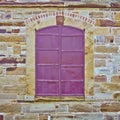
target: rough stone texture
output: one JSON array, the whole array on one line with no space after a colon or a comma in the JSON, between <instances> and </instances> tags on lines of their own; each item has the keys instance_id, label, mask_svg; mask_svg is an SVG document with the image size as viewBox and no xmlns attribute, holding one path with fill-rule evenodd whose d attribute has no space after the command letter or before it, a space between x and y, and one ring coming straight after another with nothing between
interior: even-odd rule
<instances>
[{"instance_id":1,"label":"rough stone texture","mask_svg":"<svg viewBox=\"0 0 120 120\"><path fill-rule=\"evenodd\" d=\"M5 74L10 75L25 75L26 73L26 68L22 67L17 68L15 67L9 67L9 69L8 67L6 71L8 72Z\"/></svg>"},{"instance_id":2,"label":"rough stone texture","mask_svg":"<svg viewBox=\"0 0 120 120\"><path fill-rule=\"evenodd\" d=\"M37 114L32 113L28 113L28 114L19 115L15 115L15 120L38 120L39 115Z\"/></svg>"},{"instance_id":3,"label":"rough stone texture","mask_svg":"<svg viewBox=\"0 0 120 120\"><path fill-rule=\"evenodd\" d=\"M104 112L116 112L120 111L120 104L118 103L104 103L106 104L102 104L101 107L101 111Z\"/></svg>"},{"instance_id":4,"label":"rough stone texture","mask_svg":"<svg viewBox=\"0 0 120 120\"><path fill-rule=\"evenodd\" d=\"M96 46L95 48L95 52L102 53L117 53L118 51L118 47L116 46Z\"/></svg>"},{"instance_id":5,"label":"rough stone texture","mask_svg":"<svg viewBox=\"0 0 120 120\"><path fill-rule=\"evenodd\" d=\"M98 3L107 4L109 8L81 8L79 7L81 3L69 1L70 2L65 1L59 4L55 3L47 4L43 3L35 4L38 6L33 6L33 2L28 4L26 3L17 6L12 6L14 0L9 0L9 4L11 4L11 7L0 7L0 73L0 112L4 114L5 112L5 120L48 120L48 116L51 116L51 119L58 120L112 120L119 120L119 117L115 119L115 115L111 113L117 114L120 110L120 106L118 101L120 100L120 87L119 83L120 63L120 17L119 8L110 8L110 5L114 6L119 5L118 3L112 4L110 0L88 0L80 0L86 3L84 5L90 5L96 7ZM64 25L62 24L85 30L85 97L78 97L80 96L72 97L36 97L35 92L35 30L43 28L54 25ZM49 10L50 11L55 11L66 10L75 14L73 18L69 16L70 17L60 16L53 16L49 18L40 20L36 20L36 18L29 24L25 24L24 20L32 17L41 13L44 13ZM79 15L86 17L82 20L75 18L76 14L81 14ZM31 102L29 97L35 97L35 101ZM89 18L94 21L95 24L90 24ZM1 0L2 4L4 4L3 1L8 3L8 0ZM75 5L74 7L70 7L69 5ZM25 4L28 6L23 7ZM52 7L48 7L49 4ZM66 5L69 8L65 8ZM60 0L56 0L57 2Z\"/></svg>"},{"instance_id":6,"label":"rough stone texture","mask_svg":"<svg viewBox=\"0 0 120 120\"><path fill-rule=\"evenodd\" d=\"M95 78L95 82L106 82L107 80L107 76L103 75L96 75Z\"/></svg>"},{"instance_id":7,"label":"rough stone texture","mask_svg":"<svg viewBox=\"0 0 120 120\"><path fill-rule=\"evenodd\" d=\"M1 104L0 107L0 112L3 113L3 112L6 113L20 113L21 112L21 108L20 104Z\"/></svg>"},{"instance_id":8,"label":"rough stone texture","mask_svg":"<svg viewBox=\"0 0 120 120\"><path fill-rule=\"evenodd\" d=\"M3 91L6 93L12 93L25 94L26 92L26 86L24 85L6 85L3 87Z\"/></svg>"},{"instance_id":9,"label":"rough stone texture","mask_svg":"<svg viewBox=\"0 0 120 120\"><path fill-rule=\"evenodd\" d=\"M120 84L117 84L113 83L115 84L111 83L103 83L103 85L102 83L100 87L101 91L102 92L106 92L104 91L108 92L107 91L113 92L111 91L120 91Z\"/></svg>"},{"instance_id":10,"label":"rough stone texture","mask_svg":"<svg viewBox=\"0 0 120 120\"><path fill-rule=\"evenodd\" d=\"M106 61L104 60L95 60L95 67L105 67L106 63Z\"/></svg>"},{"instance_id":11,"label":"rough stone texture","mask_svg":"<svg viewBox=\"0 0 120 120\"><path fill-rule=\"evenodd\" d=\"M7 36L0 36L0 42L24 42L24 36L18 36L12 35L14 36L5 35Z\"/></svg>"},{"instance_id":12,"label":"rough stone texture","mask_svg":"<svg viewBox=\"0 0 120 120\"><path fill-rule=\"evenodd\" d=\"M111 82L116 83L120 83L120 76L118 75L116 76L112 76L111 78Z\"/></svg>"},{"instance_id":13,"label":"rough stone texture","mask_svg":"<svg viewBox=\"0 0 120 120\"><path fill-rule=\"evenodd\" d=\"M94 114L90 113L92 114L86 114L76 115L76 120L102 120L103 118L103 114L98 113L100 114L96 113L98 114Z\"/></svg>"}]
</instances>

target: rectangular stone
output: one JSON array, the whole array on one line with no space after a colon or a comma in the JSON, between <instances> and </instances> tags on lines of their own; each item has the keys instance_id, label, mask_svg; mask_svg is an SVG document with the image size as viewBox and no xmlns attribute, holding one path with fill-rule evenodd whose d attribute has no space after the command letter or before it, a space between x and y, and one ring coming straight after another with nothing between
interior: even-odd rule
<instances>
[{"instance_id":1,"label":"rectangular stone","mask_svg":"<svg viewBox=\"0 0 120 120\"><path fill-rule=\"evenodd\" d=\"M111 59L112 57L112 55L108 53L95 53L94 56L94 58L101 59Z\"/></svg>"},{"instance_id":2,"label":"rectangular stone","mask_svg":"<svg viewBox=\"0 0 120 120\"><path fill-rule=\"evenodd\" d=\"M94 30L94 35L109 35L110 33L109 28L105 27L107 28L103 27L103 28L100 27L96 27Z\"/></svg>"},{"instance_id":3,"label":"rectangular stone","mask_svg":"<svg viewBox=\"0 0 120 120\"><path fill-rule=\"evenodd\" d=\"M13 49L13 53L16 54L21 54L21 45L14 45Z\"/></svg>"},{"instance_id":4,"label":"rectangular stone","mask_svg":"<svg viewBox=\"0 0 120 120\"><path fill-rule=\"evenodd\" d=\"M114 116L116 115L107 114L109 115L104 115L104 120L114 120Z\"/></svg>"},{"instance_id":5,"label":"rectangular stone","mask_svg":"<svg viewBox=\"0 0 120 120\"><path fill-rule=\"evenodd\" d=\"M111 46L95 46L95 52L102 53L118 53L119 48L117 47L119 46L113 46L109 45Z\"/></svg>"},{"instance_id":6,"label":"rectangular stone","mask_svg":"<svg viewBox=\"0 0 120 120\"><path fill-rule=\"evenodd\" d=\"M119 112L120 110L120 104L118 103L103 103L101 106L101 112Z\"/></svg>"},{"instance_id":7,"label":"rectangular stone","mask_svg":"<svg viewBox=\"0 0 120 120\"><path fill-rule=\"evenodd\" d=\"M76 120L103 120L103 114L101 113L90 113L92 114L85 113L87 114L83 113L85 114L80 114L75 116Z\"/></svg>"},{"instance_id":8,"label":"rectangular stone","mask_svg":"<svg viewBox=\"0 0 120 120\"><path fill-rule=\"evenodd\" d=\"M10 67L6 69L6 74L9 75L26 75L26 68L24 67Z\"/></svg>"},{"instance_id":9,"label":"rectangular stone","mask_svg":"<svg viewBox=\"0 0 120 120\"><path fill-rule=\"evenodd\" d=\"M17 99L17 94L15 93L0 93L0 99Z\"/></svg>"},{"instance_id":10,"label":"rectangular stone","mask_svg":"<svg viewBox=\"0 0 120 120\"><path fill-rule=\"evenodd\" d=\"M79 103L77 105L77 103L69 105L69 112L92 112L93 111L93 107L91 103L87 102L83 102Z\"/></svg>"},{"instance_id":11,"label":"rectangular stone","mask_svg":"<svg viewBox=\"0 0 120 120\"><path fill-rule=\"evenodd\" d=\"M25 37L21 35L3 35L5 36L1 35L3 36L0 35L0 42L24 42L25 41Z\"/></svg>"},{"instance_id":12,"label":"rectangular stone","mask_svg":"<svg viewBox=\"0 0 120 120\"><path fill-rule=\"evenodd\" d=\"M90 18L104 18L104 12L90 12L89 14Z\"/></svg>"},{"instance_id":13,"label":"rectangular stone","mask_svg":"<svg viewBox=\"0 0 120 120\"><path fill-rule=\"evenodd\" d=\"M105 67L106 65L106 60L104 60L98 59L100 60L95 60L95 67Z\"/></svg>"},{"instance_id":14,"label":"rectangular stone","mask_svg":"<svg viewBox=\"0 0 120 120\"><path fill-rule=\"evenodd\" d=\"M12 33L19 33L20 31L20 29L12 29Z\"/></svg>"},{"instance_id":15,"label":"rectangular stone","mask_svg":"<svg viewBox=\"0 0 120 120\"><path fill-rule=\"evenodd\" d=\"M115 42L116 44L120 44L120 36L115 36Z\"/></svg>"},{"instance_id":16,"label":"rectangular stone","mask_svg":"<svg viewBox=\"0 0 120 120\"><path fill-rule=\"evenodd\" d=\"M0 22L0 26L25 26L25 25L24 21L17 21L19 22L15 21L10 21L8 22Z\"/></svg>"},{"instance_id":17,"label":"rectangular stone","mask_svg":"<svg viewBox=\"0 0 120 120\"><path fill-rule=\"evenodd\" d=\"M119 27L117 28L112 28L113 34L116 36L120 36L120 28Z\"/></svg>"},{"instance_id":18,"label":"rectangular stone","mask_svg":"<svg viewBox=\"0 0 120 120\"><path fill-rule=\"evenodd\" d=\"M26 113L22 115L15 115L15 119L13 120L39 120L39 114L35 113Z\"/></svg>"},{"instance_id":19,"label":"rectangular stone","mask_svg":"<svg viewBox=\"0 0 120 120\"><path fill-rule=\"evenodd\" d=\"M43 104L39 103L35 103L37 104L31 104L30 108L30 112L51 112L55 111L55 108L54 104L50 103Z\"/></svg>"},{"instance_id":20,"label":"rectangular stone","mask_svg":"<svg viewBox=\"0 0 120 120\"><path fill-rule=\"evenodd\" d=\"M9 63L7 64L20 63L25 63L27 61L23 58L21 57L17 58L9 57L7 58L0 58L0 63L2 64L6 64Z\"/></svg>"},{"instance_id":21,"label":"rectangular stone","mask_svg":"<svg viewBox=\"0 0 120 120\"><path fill-rule=\"evenodd\" d=\"M107 80L107 79L106 75L96 75L95 78L95 82L106 82Z\"/></svg>"},{"instance_id":22,"label":"rectangular stone","mask_svg":"<svg viewBox=\"0 0 120 120\"><path fill-rule=\"evenodd\" d=\"M3 104L1 105L0 106L0 112L3 113L15 113L13 114L17 113L20 113L21 111L21 105L19 104Z\"/></svg>"},{"instance_id":23,"label":"rectangular stone","mask_svg":"<svg viewBox=\"0 0 120 120\"><path fill-rule=\"evenodd\" d=\"M69 104L57 104L59 105L55 105L55 111L58 112L68 112L68 108L69 110L68 105Z\"/></svg>"},{"instance_id":24,"label":"rectangular stone","mask_svg":"<svg viewBox=\"0 0 120 120\"><path fill-rule=\"evenodd\" d=\"M19 82L20 78L19 76L15 77L17 76L6 76L4 77L0 77L0 84L1 86L6 85L10 85L19 84L20 80Z\"/></svg>"},{"instance_id":25,"label":"rectangular stone","mask_svg":"<svg viewBox=\"0 0 120 120\"><path fill-rule=\"evenodd\" d=\"M46 114L40 114L39 116L39 120L48 120L48 115Z\"/></svg>"},{"instance_id":26,"label":"rectangular stone","mask_svg":"<svg viewBox=\"0 0 120 120\"><path fill-rule=\"evenodd\" d=\"M13 120L14 115L10 114L6 114L4 117L4 120Z\"/></svg>"},{"instance_id":27,"label":"rectangular stone","mask_svg":"<svg viewBox=\"0 0 120 120\"><path fill-rule=\"evenodd\" d=\"M0 51L6 51L7 49L7 44L3 42L4 43L0 43Z\"/></svg>"},{"instance_id":28,"label":"rectangular stone","mask_svg":"<svg viewBox=\"0 0 120 120\"><path fill-rule=\"evenodd\" d=\"M100 85L100 88L101 92L115 92L120 91L120 84L114 83L104 83Z\"/></svg>"},{"instance_id":29,"label":"rectangular stone","mask_svg":"<svg viewBox=\"0 0 120 120\"><path fill-rule=\"evenodd\" d=\"M3 88L3 92L8 93L14 93L25 94L26 92L26 85L4 85Z\"/></svg>"},{"instance_id":30,"label":"rectangular stone","mask_svg":"<svg viewBox=\"0 0 120 120\"><path fill-rule=\"evenodd\" d=\"M120 76L118 75L113 75L111 78L111 82L116 83L120 83Z\"/></svg>"},{"instance_id":31,"label":"rectangular stone","mask_svg":"<svg viewBox=\"0 0 120 120\"><path fill-rule=\"evenodd\" d=\"M115 20L120 20L120 12L115 12L114 14Z\"/></svg>"}]
</instances>

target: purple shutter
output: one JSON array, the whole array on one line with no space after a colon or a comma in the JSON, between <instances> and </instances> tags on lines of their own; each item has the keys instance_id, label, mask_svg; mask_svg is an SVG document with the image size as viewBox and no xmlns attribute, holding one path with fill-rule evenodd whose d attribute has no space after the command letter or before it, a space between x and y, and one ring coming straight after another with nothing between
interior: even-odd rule
<instances>
[{"instance_id":1,"label":"purple shutter","mask_svg":"<svg viewBox=\"0 0 120 120\"><path fill-rule=\"evenodd\" d=\"M84 31L72 27L66 26L53 26L38 30L36 32L36 96L83 96L84 94Z\"/></svg>"}]
</instances>

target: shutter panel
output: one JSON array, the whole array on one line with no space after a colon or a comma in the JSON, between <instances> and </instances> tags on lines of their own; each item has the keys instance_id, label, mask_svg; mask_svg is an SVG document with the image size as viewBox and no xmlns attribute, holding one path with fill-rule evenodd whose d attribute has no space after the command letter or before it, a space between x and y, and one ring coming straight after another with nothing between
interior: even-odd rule
<instances>
[{"instance_id":1,"label":"shutter panel","mask_svg":"<svg viewBox=\"0 0 120 120\"><path fill-rule=\"evenodd\" d=\"M83 96L84 94L84 31L72 27L66 26L53 26L39 30L36 31L36 95L39 96Z\"/></svg>"}]
</instances>

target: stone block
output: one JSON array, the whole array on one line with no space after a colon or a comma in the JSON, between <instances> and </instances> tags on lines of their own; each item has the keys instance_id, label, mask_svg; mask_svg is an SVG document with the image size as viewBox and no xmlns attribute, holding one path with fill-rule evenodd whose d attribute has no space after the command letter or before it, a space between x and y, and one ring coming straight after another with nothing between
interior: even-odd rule
<instances>
[{"instance_id":1,"label":"stone block","mask_svg":"<svg viewBox=\"0 0 120 120\"><path fill-rule=\"evenodd\" d=\"M94 29L94 34L97 35L109 35L110 33L109 28L105 27L102 28L98 27Z\"/></svg>"},{"instance_id":2,"label":"stone block","mask_svg":"<svg viewBox=\"0 0 120 120\"><path fill-rule=\"evenodd\" d=\"M103 103L101 106L101 112L116 112L120 111L120 104L118 103Z\"/></svg>"},{"instance_id":3,"label":"stone block","mask_svg":"<svg viewBox=\"0 0 120 120\"><path fill-rule=\"evenodd\" d=\"M19 82L20 78L21 77L16 76L18 77L14 76L4 76L6 77L3 76L1 77L0 78L0 86L7 85L15 85L21 83Z\"/></svg>"},{"instance_id":4,"label":"stone block","mask_svg":"<svg viewBox=\"0 0 120 120\"><path fill-rule=\"evenodd\" d=\"M15 114L15 119L13 120L39 120L39 115L35 113L24 113L26 114L16 115Z\"/></svg>"},{"instance_id":5,"label":"stone block","mask_svg":"<svg viewBox=\"0 0 120 120\"><path fill-rule=\"evenodd\" d=\"M119 36L115 36L115 44L120 44L120 37Z\"/></svg>"},{"instance_id":6,"label":"stone block","mask_svg":"<svg viewBox=\"0 0 120 120\"><path fill-rule=\"evenodd\" d=\"M16 35L10 36L12 35L8 35L2 36L4 35L1 36L0 34L0 42L24 42L25 38L24 36L20 35Z\"/></svg>"},{"instance_id":7,"label":"stone block","mask_svg":"<svg viewBox=\"0 0 120 120\"><path fill-rule=\"evenodd\" d=\"M80 114L75 116L75 120L103 120L103 114L101 113L93 113L89 114L87 113L85 114Z\"/></svg>"},{"instance_id":8,"label":"stone block","mask_svg":"<svg viewBox=\"0 0 120 120\"><path fill-rule=\"evenodd\" d=\"M106 75L96 75L95 78L95 82L106 82L107 80L107 79Z\"/></svg>"},{"instance_id":9,"label":"stone block","mask_svg":"<svg viewBox=\"0 0 120 120\"><path fill-rule=\"evenodd\" d=\"M106 61L104 60L95 60L95 67L105 67L106 65Z\"/></svg>"},{"instance_id":10,"label":"stone block","mask_svg":"<svg viewBox=\"0 0 120 120\"><path fill-rule=\"evenodd\" d=\"M12 22L10 21L8 22L0 22L0 26L25 26L25 25L24 21L17 22L13 21Z\"/></svg>"},{"instance_id":11,"label":"stone block","mask_svg":"<svg viewBox=\"0 0 120 120\"><path fill-rule=\"evenodd\" d=\"M117 84L113 83L104 83L100 85L100 88L101 92L109 92L120 91L120 84L115 83Z\"/></svg>"},{"instance_id":12,"label":"stone block","mask_svg":"<svg viewBox=\"0 0 120 120\"><path fill-rule=\"evenodd\" d=\"M14 118L13 119L14 115L12 114L7 114L4 116L4 120L13 120Z\"/></svg>"},{"instance_id":13,"label":"stone block","mask_svg":"<svg viewBox=\"0 0 120 120\"><path fill-rule=\"evenodd\" d=\"M6 69L6 74L9 75L26 75L26 68L22 67L10 67Z\"/></svg>"},{"instance_id":14,"label":"stone block","mask_svg":"<svg viewBox=\"0 0 120 120\"><path fill-rule=\"evenodd\" d=\"M59 115L57 116L52 117L52 120L73 120L73 116L71 115L66 116L62 115L61 116ZM75 118L75 120L76 120L76 119Z\"/></svg>"},{"instance_id":15,"label":"stone block","mask_svg":"<svg viewBox=\"0 0 120 120\"><path fill-rule=\"evenodd\" d=\"M116 36L120 36L120 28L113 28L112 30L114 35Z\"/></svg>"},{"instance_id":16,"label":"stone block","mask_svg":"<svg viewBox=\"0 0 120 120\"><path fill-rule=\"evenodd\" d=\"M3 73L3 69L1 65L0 67L0 75L4 74Z\"/></svg>"},{"instance_id":17,"label":"stone block","mask_svg":"<svg viewBox=\"0 0 120 120\"><path fill-rule=\"evenodd\" d=\"M12 33L19 33L20 31L20 29L12 29Z\"/></svg>"},{"instance_id":18,"label":"stone block","mask_svg":"<svg viewBox=\"0 0 120 120\"><path fill-rule=\"evenodd\" d=\"M44 116L44 114L40 114L39 117L40 119L38 120L48 120L48 115L45 114Z\"/></svg>"},{"instance_id":19,"label":"stone block","mask_svg":"<svg viewBox=\"0 0 120 120\"><path fill-rule=\"evenodd\" d=\"M119 12L115 12L114 14L115 20L120 20L120 13Z\"/></svg>"},{"instance_id":20,"label":"stone block","mask_svg":"<svg viewBox=\"0 0 120 120\"><path fill-rule=\"evenodd\" d=\"M7 57L9 58L0 58L0 62L1 64L5 64L8 63L6 64L19 63L25 63L27 61L25 59L21 57L19 58Z\"/></svg>"},{"instance_id":21,"label":"stone block","mask_svg":"<svg viewBox=\"0 0 120 120\"><path fill-rule=\"evenodd\" d=\"M114 120L114 116L110 115L104 115L104 120Z\"/></svg>"},{"instance_id":22,"label":"stone block","mask_svg":"<svg viewBox=\"0 0 120 120\"><path fill-rule=\"evenodd\" d=\"M55 112L55 107L53 103L45 103L47 104L41 103L37 103L35 104L31 104L30 108L30 112L36 112L40 113L43 112L41 113L46 112Z\"/></svg>"},{"instance_id":23,"label":"stone block","mask_svg":"<svg viewBox=\"0 0 120 120\"><path fill-rule=\"evenodd\" d=\"M94 58L103 59L111 59L112 57L112 55L108 53L100 53L102 54L98 53L95 53L94 56Z\"/></svg>"},{"instance_id":24,"label":"stone block","mask_svg":"<svg viewBox=\"0 0 120 120\"><path fill-rule=\"evenodd\" d=\"M90 12L89 14L90 18L104 18L104 12Z\"/></svg>"},{"instance_id":25,"label":"stone block","mask_svg":"<svg viewBox=\"0 0 120 120\"><path fill-rule=\"evenodd\" d=\"M119 51L118 46L95 46L95 52L102 53L118 53L118 49Z\"/></svg>"},{"instance_id":26,"label":"stone block","mask_svg":"<svg viewBox=\"0 0 120 120\"><path fill-rule=\"evenodd\" d=\"M7 49L7 44L3 42L4 43L0 43L0 51L6 51Z\"/></svg>"},{"instance_id":27,"label":"stone block","mask_svg":"<svg viewBox=\"0 0 120 120\"><path fill-rule=\"evenodd\" d=\"M111 78L111 82L116 83L120 83L120 76L118 75L113 75Z\"/></svg>"},{"instance_id":28,"label":"stone block","mask_svg":"<svg viewBox=\"0 0 120 120\"><path fill-rule=\"evenodd\" d=\"M21 105L19 104L1 104L0 107L0 112L3 113L20 113L21 111Z\"/></svg>"},{"instance_id":29,"label":"stone block","mask_svg":"<svg viewBox=\"0 0 120 120\"><path fill-rule=\"evenodd\" d=\"M80 102L82 103L78 104L74 104L69 106L69 112L92 112L93 111L93 107L91 103Z\"/></svg>"},{"instance_id":30,"label":"stone block","mask_svg":"<svg viewBox=\"0 0 120 120\"><path fill-rule=\"evenodd\" d=\"M26 92L26 85L4 85L3 88L3 92L8 93L12 93L25 94Z\"/></svg>"},{"instance_id":31,"label":"stone block","mask_svg":"<svg viewBox=\"0 0 120 120\"><path fill-rule=\"evenodd\" d=\"M17 99L17 94L15 93L0 93L0 99Z\"/></svg>"},{"instance_id":32,"label":"stone block","mask_svg":"<svg viewBox=\"0 0 120 120\"><path fill-rule=\"evenodd\" d=\"M68 104L57 104L59 105L55 105L55 111L58 112L68 112Z\"/></svg>"},{"instance_id":33,"label":"stone block","mask_svg":"<svg viewBox=\"0 0 120 120\"><path fill-rule=\"evenodd\" d=\"M21 46L19 45L14 45L13 49L13 53L16 54L21 54Z\"/></svg>"}]
</instances>

